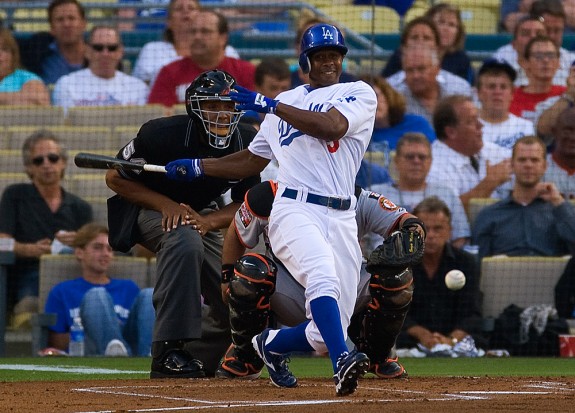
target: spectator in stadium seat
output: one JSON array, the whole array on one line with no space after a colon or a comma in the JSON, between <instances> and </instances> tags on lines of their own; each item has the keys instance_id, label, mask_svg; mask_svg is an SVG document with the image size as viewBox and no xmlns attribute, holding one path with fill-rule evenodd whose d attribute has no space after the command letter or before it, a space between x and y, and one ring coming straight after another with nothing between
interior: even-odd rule
<instances>
[{"instance_id":1,"label":"spectator in stadium seat","mask_svg":"<svg viewBox=\"0 0 575 413\"><path fill-rule=\"evenodd\" d=\"M161 69L153 84L148 100L149 103L159 103L169 107L185 102L185 91L192 81L200 74L209 70L217 69L225 71L233 76L239 85L253 90L255 86L254 78L255 72L255 66L249 62L225 56L225 47L228 42L228 23L223 15L212 10L201 10L193 14L192 21L192 37L193 41L190 55L168 64Z\"/></svg>"},{"instance_id":2,"label":"spectator in stadium seat","mask_svg":"<svg viewBox=\"0 0 575 413\"><path fill-rule=\"evenodd\" d=\"M87 46L84 40L84 36L87 25L85 10L78 0L53 0L48 7L48 18L50 26L50 32L41 32L21 41L20 46L22 62L25 68L39 75L47 85L53 84L62 76L83 68L86 62L85 57Z\"/></svg>"},{"instance_id":3,"label":"spectator in stadium seat","mask_svg":"<svg viewBox=\"0 0 575 413\"><path fill-rule=\"evenodd\" d=\"M37 311L37 300L39 289L39 257L72 245L78 228L92 220L92 208L88 203L63 189L62 185L67 159L67 152L56 136L49 131L41 130L28 137L22 146L22 154L25 171L31 179L31 183L9 185L4 191L0 203L0 238L11 238L15 240L14 251L16 258L15 264L8 267L8 290L10 294L8 302L15 305L14 314L24 314ZM32 303L27 309L23 309L25 303Z\"/></svg>"},{"instance_id":4,"label":"spectator in stadium seat","mask_svg":"<svg viewBox=\"0 0 575 413\"><path fill-rule=\"evenodd\" d=\"M406 114L406 102L404 97L389 85L385 79L378 76L374 77L366 76L361 79L371 85L376 93L378 101L375 123L369 147L362 163L356 179L356 184L368 189L373 184L379 184L387 182L391 179L387 170L392 153L395 149L399 139L407 132L419 132L425 135L429 142L434 141L436 137L433 129L428 121L420 115ZM381 162L373 162L373 158L381 158Z\"/></svg>"},{"instance_id":5,"label":"spectator in stadium seat","mask_svg":"<svg viewBox=\"0 0 575 413\"><path fill-rule=\"evenodd\" d=\"M454 189L445 183L427 183L426 181L432 162L431 145L425 135L415 132L407 132L399 139L393 160L397 174L397 178L394 183L373 185L371 189L376 192L384 194L387 198L392 199L409 212L413 212L417 204L431 196L436 196L446 203L453 215L452 224L452 230L450 239L455 247L461 248L470 237L470 227L462 203ZM380 239L374 246L379 245L382 240Z\"/></svg>"},{"instance_id":6,"label":"spectator in stadium seat","mask_svg":"<svg viewBox=\"0 0 575 413\"><path fill-rule=\"evenodd\" d=\"M513 38L511 42L498 48L492 56L494 59L507 61L514 69L517 75L513 85L517 86L526 85L528 80L524 70L520 63L520 59L523 59L525 48L531 39L537 36L543 36L547 33L541 17L526 15L519 20L513 33ZM554 84L562 84L561 74L558 70L553 80Z\"/></svg>"},{"instance_id":7,"label":"spectator in stadium seat","mask_svg":"<svg viewBox=\"0 0 575 413\"><path fill-rule=\"evenodd\" d=\"M145 44L142 48L135 63L132 75L141 79L148 83L152 83L155 78L162 67L183 57L189 56L191 51L193 42L192 30L192 15L200 9L200 3L196 0L171 0L168 5L167 10L167 24L161 41L153 41ZM226 56L239 59L239 55L235 49L230 45L226 45L225 52Z\"/></svg>"},{"instance_id":8,"label":"spectator in stadium seat","mask_svg":"<svg viewBox=\"0 0 575 413\"><path fill-rule=\"evenodd\" d=\"M488 59L482 65L478 72L477 85L477 96L481 103L480 120L483 126L483 138L485 142L491 142L503 147L511 149L516 140L523 136L535 134L532 122L510 113L509 109L513 95L513 84L516 73L512 66L504 60Z\"/></svg>"},{"instance_id":9,"label":"spectator in stadium seat","mask_svg":"<svg viewBox=\"0 0 575 413\"><path fill-rule=\"evenodd\" d=\"M0 105L50 105L49 91L41 79L35 74L26 70L20 69L20 58L18 44L9 30L5 28L0 28Z\"/></svg>"},{"instance_id":10,"label":"spectator in stadium seat","mask_svg":"<svg viewBox=\"0 0 575 413\"><path fill-rule=\"evenodd\" d=\"M552 145L554 139L553 134L553 129L556 124L558 116L565 109L574 106L575 102L575 60L570 69L569 75L566 81L566 91L562 95L551 97L537 104L535 108L535 118L534 122L538 136L543 139L548 147Z\"/></svg>"},{"instance_id":11,"label":"spectator in stadium seat","mask_svg":"<svg viewBox=\"0 0 575 413\"><path fill-rule=\"evenodd\" d=\"M296 56L299 56L301 51L301 38L303 34L307 29L316 24L325 23L326 21L319 18L314 15L310 16L304 17L302 22L299 23L295 38L294 39L294 48L296 52ZM303 84L309 84L309 79L308 74L304 74L298 64L297 67L291 71L291 88L294 88ZM355 76L345 70L345 66L346 62L344 62L344 70L340 77L340 83L351 82L358 80Z\"/></svg>"},{"instance_id":12,"label":"spectator in stadium seat","mask_svg":"<svg viewBox=\"0 0 575 413\"><path fill-rule=\"evenodd\" d=\"M95 26L91 31L89 37L89 45L86 55L89 67L61 77L55 85L53 93L53 104L67 109L71 107L84 106L146 105L149 87L141 80L117 70L118 65L124 54L124 50L119 33L115 28L107 26Z\"/></svg>"},{"instance_id":13,"label":"spectator in stadium seat","mask_svg":"<svg viewBox=\"0 0 575 413\"><path fill-rule=\"evenodd\" d=\"M479 287L479 270L476 257L469 253L453 247L449 242L451 234L451 212L445 203L434 195L418 203L413 213L424 222L427 230L426 244L422 262L412 267L414 286L413 299L401 333L397 341L397 347L413 347L419 344L430 350L439 344L451 346L452 350L459 349L457 344L470 335L481 349L486 344L481 334L481 301L482 297ZM466 283L462 289L455 291L449 290L445 284L444 278L446 273L455 269L462 271L466 277Z\"/></svg>"},{"instance_id":14,"label":"spectator in stadium seat","mask_svg":"<svg viewBox=\"0 0 575 413\"><path fill-rule=\"evenodd\" d=\"M575 245L575 207L565 200L554 183L542 181L546 168L546 146L537 136L526 136L519 139L514 145L511 163L515 181L511 194L506 198L481 210L475 221L472 233L472 243L479 246L479 257L498 255L519 256L557 256L571 254Z\"/></svg>"},{"instance_id":15,"label":"spectator in stadium seat","mask_svg":"<svg viewBox=\"0 0 575 413\"><path fill-rule=\"evenodd\" d=\"M555 125L553 129L554 141L553 151L548 155L547 168L544 177L544 181L554 183L564 198L571 200L575 200L575 107L571 106L563 110L558 117Z\"/></svg>"},{"instance_id":16,"label":"spectator in stadium seat","mask_svg":"<svg viewBox=\"0 0 575 413\"><path fill-rule=\"evenodd\" d=\"M500 12L500 25L503 30L509 33L514 33L520 20L526 17L529 13L532 4L535 0L507 0L501 1Z\"/></svg>"},{"instance_id":17,"label":"spectator in stadium seat","mask_svg":"<svg viewBox=\"0 0 575 413\"><path fill-rule=\"evenodd\" d=\"M381 74L389 80L393 84L397 82L395 79L401 75L402 65L401 52L403 48L414 46L428 47L437 49L441 68L441 74L446 77L457 76L465 80L469 83L470 68L470 62L464 52L458 50L449 51L442 46L442 33L449 30L439 30L435 22L430 17L423 16L412 19L408 22L402 32L400 42L400 47L394 51L388 60ZM464 42L465 36L462 25L455 39L458 39L457 46L460 46ZM442 27L444 27L445 20L442 16ZM450 12L446 10L447 16L451 16ZM439 20L440 13L435 16ZM398 80L403 79L399 77Z\"/></svg>"},{"instance_id":18,"label":"spectator in stadium seat","mask_svg":"<svg viewBox=\"0 0 575 413\"><path fill-rule=\"evenodd\" d=\"M435 108L439 100L447 96L458 94L471 96L472 92L469 83L453 74L449 79L444 73L440 73L438 49L420 46L411 46L402 49L402 63L403 71L398 73L388 80L392 87L406 98L407 106L406 113L419 115L425 117L430 123ZM401 75L402 79L397 83Z\"/></svg>"},{"instance_id":19,"label":"spectator in stadium seat","mask_svg":"<svg viewBox=\"0 0 575 413\"><path fill-rule=\"evenodd\" d=\"M151 351L152 333L155 317L152 301L152 288L141 289L131 279L113 279L106 274L114 258L114 253L108 242L108 227L94 223L88 223L80 228L73 243L74 253L81 266L81 272L77 278L64 281L57 284L49 291L45 306L45 313L56 313L57 319L55 325L49 327L48 345L63 351L67 350L70 339L70 328L75 317L81 317L86 336L85 356L149 356Z\"/></svg>"},{"instance_id":20,"label":"spectator in stadium seat","mask_svg":"<svg viewBox=\"0 0 575 413\"><path fill-rule=\"evenodd\" d=\"M549 37L543 36L537 36L529 41L526 47L524 59L522 64L525 70L528 80L528 84L515 89L509 111L514 114L523 118L533 121L535 118L535 108L537 104L551 97L561 95L567 88L562 85L553 85L553 78L559 66L559 51L557 46Z\"/></svg>"},{"instance_id":21,"label":"spectator in stadium seat","mask_svg":"<svg viewBox=\"0 0 575 413\"><path fill-rule=\"evenodd\" d=\"M441 99L434 113L433 123L438 139L432 143L432 165L427 179L428 183L441 183L451 185L456 191L467 211L470 198L486 198L490 197L503 198L510 188L505 185L511 179L510 159L510 151L493 143L483 141L482 132L482 125L479 119L479 112L469 96L456 95Z\"/></svg>"},{"instance_id":22,"label":"spectator in stadium seat","mask_svg":"<svg viewBox=\"0 0 575 413\"><path fill-rule=\"evenodd\" d=\"M547 36L552 39L557 46L560 52L560 57L559 68L560 76L558 76L558 84L564 84L565 80L568 75L569 68L572 62L575 58L575 54L562 47L563 41L563 37L566 27L567 16L561 0L537 0L531 5L530 14L535 16L542 17Z\"/></svg>"}]
</instances>

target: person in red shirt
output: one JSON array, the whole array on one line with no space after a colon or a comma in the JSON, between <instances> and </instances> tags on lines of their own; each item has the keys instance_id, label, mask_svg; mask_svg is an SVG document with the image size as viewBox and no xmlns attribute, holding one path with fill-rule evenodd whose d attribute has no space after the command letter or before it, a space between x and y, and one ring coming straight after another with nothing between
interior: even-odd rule
<instances>
[{"instance_id":1,"label":"person in red shirt","mask_svg":"<svg viewBox=\"0 0 575 413\"><path fill-rule=\"evenodd\" d=\"M528 79L528 84L517 88L514 93L510 108L511 113L529 120L533 121L535 116L535 106L540 102L550 97L563 94L566 90L565 86L559 85L553 85L553 79L560 63L559 58L560 54L557 45L548 36L537 36L530 40L525 49L524 57L520 60L520 64L524 69Z\"/></svg>"},{"instance_id":2,"label":"person in red shirt","mask_svg":"<svg viewBox=\"0 0 575 413\"><path fill-rule=\"evenodd\" d=\"M228 40L228 23L224 16L212 10L203 10L196 13L192 21L193 27L192 31L193 43L189 56L168 64L161 69L153 85L148 98L148 103L158 103L170 107L176 104L185 103L185 91L192 81L200 74L206 71L216 69L222 70L232 75L239 85L251 89L255 88L254 80L255 66L249 62L225 56L225 50Z\"/></svg>"}]
</instances>

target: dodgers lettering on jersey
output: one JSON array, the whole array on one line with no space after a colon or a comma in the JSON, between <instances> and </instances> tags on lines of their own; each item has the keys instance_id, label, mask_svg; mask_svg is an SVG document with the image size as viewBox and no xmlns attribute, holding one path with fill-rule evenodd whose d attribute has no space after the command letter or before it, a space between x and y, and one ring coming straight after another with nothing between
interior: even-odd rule
<instances>
[{"instance_id":1,"label":"dodgers lettering on jersey","mask_svg":"<svg viewBox=\"0 0 575 413\"><path fill-rule=\"evenodd\" d=\"M259 132L249 146L249 150L256 155L269 159L277 159L279 163L278 182L291 188L306 188L312 192L320 192L326 195L349 196L354 193L355 178L372 134L377 104L375 93L371 87L364 82L359 81L334 85L311 90L305 85L282 93L275 98L284 103L306 110L321 112L326 112L333 108L337 109L349 122L348 130L342 139L334 142L329 142L312 137L298 130L275 115L266 115Z\"/></svg>"}]
</instances>

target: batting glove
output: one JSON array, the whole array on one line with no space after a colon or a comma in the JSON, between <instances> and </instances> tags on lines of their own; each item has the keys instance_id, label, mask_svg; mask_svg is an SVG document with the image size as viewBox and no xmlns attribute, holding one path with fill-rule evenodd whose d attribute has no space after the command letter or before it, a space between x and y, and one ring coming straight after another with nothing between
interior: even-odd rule
<instances>
[{"instance_id":1,"label":"batting glove","mask_svg":"<svg viewBox=\"0 0 575 413\"><path fill-rule=\"evenodd\" d=\"M279 101L267 97L263 95L249 90L240 86L236 86L229 94L229 96L234 102L238 103L238 109L247 111L249 110L261 113L267 113L274 114Z\"/></svg>"},{"instance_id":2,"label":"batting glove","mask_svg":"<svg viewBox=\"0 0 575 413\"><path fill-rule=\"evenodd\" d=\"M166 174L169 179L181 181L192 181L196 179L204 176L204 172L202 163L202 159L180 159L168 163L166 166Z\"/></svg>"}]
</instances>

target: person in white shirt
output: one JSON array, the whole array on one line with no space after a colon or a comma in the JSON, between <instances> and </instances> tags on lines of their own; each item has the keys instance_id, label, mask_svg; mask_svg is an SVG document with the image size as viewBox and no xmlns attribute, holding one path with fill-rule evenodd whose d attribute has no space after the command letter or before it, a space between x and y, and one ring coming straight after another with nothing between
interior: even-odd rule
<instances>
[{"instance_id":1,"label":"person in white shirt","mask_svg":"<svg viewBox=\"0 0 575 413\"><path fill-rule=\"evenodd\" d=\"M478 71L477 88L478 99L481 103L480 120L483 126L483 142L491 142L511 150L516 140L523 136L535 134L532 121L521 118L509 112L509 109L513 95L513 83L515 79L516 73L512 66L504 60L487 59Z\"/></svg>"},{"instance_id":2,"label":"person in white shirt","mask_svg":"<svg viewBox=\"0 0 575 413\"><path fill-rule=\"evenodd\" d=\"M432 183L446 183L455 188L466 210L470 199L491 197L500 198L506 196L510 187L502 186L510 181L511 177L510 155L511 151L492 143L483 141L482 132L482 125L479 119L479 112L477 108L469 97L460 95L452 95L440 101L433 116L433 123L438 139L432 143L432 153L433 159L427 182Z\"/></svg>"},{"instance_id":3,"label":"person in white shirt","mask_svg":"<svg viewBox=\"0 0 575 413\"><path fill-rule=\"evenodd\" d=\"M435 182L427 184L426 179L430 169L432 161L431 145L424 133L410 132L405 134L398 140L393 160L398 177L393 184L375 184L370 188L375 192L384 194L409 212L413 211L420 202L431 196L436 196L446 203L452 215L451 241L454 246L460 248L464 245L470 236L470 226L458 193L451 187L444 183ZM382 242L382 238L372 233L368 242L370 251Z\"/></svg>"},{"instance_id":4,"label":"person in white shirt","mask_svg":"<svg viewBox=\"0 0 575 413\"><path fill-rule=\"evenodd\" d=\"M53 98L53 105L62 106L65 110L74 106L105 106L128 105L146 105L149 88L142 80L121 72L117 68L123 56L124 51L118 31L114 28L106 26L96 26L91 31L89 37L89 45L87 52L88 67L64 76L59 79L54 87Z\"/></svg>"},{"instance_id":5,"label":"person in white shirt","mask_svg":"<svg viewBox=\"0 0 575 413\"><path fill-rule=\"evenodd\" d=\"M171 0L167 9L167 23L164 35L164 40L148 42L142 48L135 63L132 75L148 83L152 83L162 67L185 56L189 56L193 40L191 33L192 25L192 17L200 8L198 0ZM235 49L231 46L227 45L224 52L226 56L239 59L239 55Z\"/></svg>"},{"instance_id":6,"label":"person in white shirt","mask_svg":"<svg viewBox=\"0 0 575 413\"><path fill-rule=\"evenodd\" d=\"M393 88L406 97L407 113L419 115L424 117L431 122L434 109L440 99L450 95L459 94L472 96L470 84L458 76L441 72L438 51L432 48L417 46L403 48L401 57L403 70L387 79Z\"/></svg>"}]
</instances>

